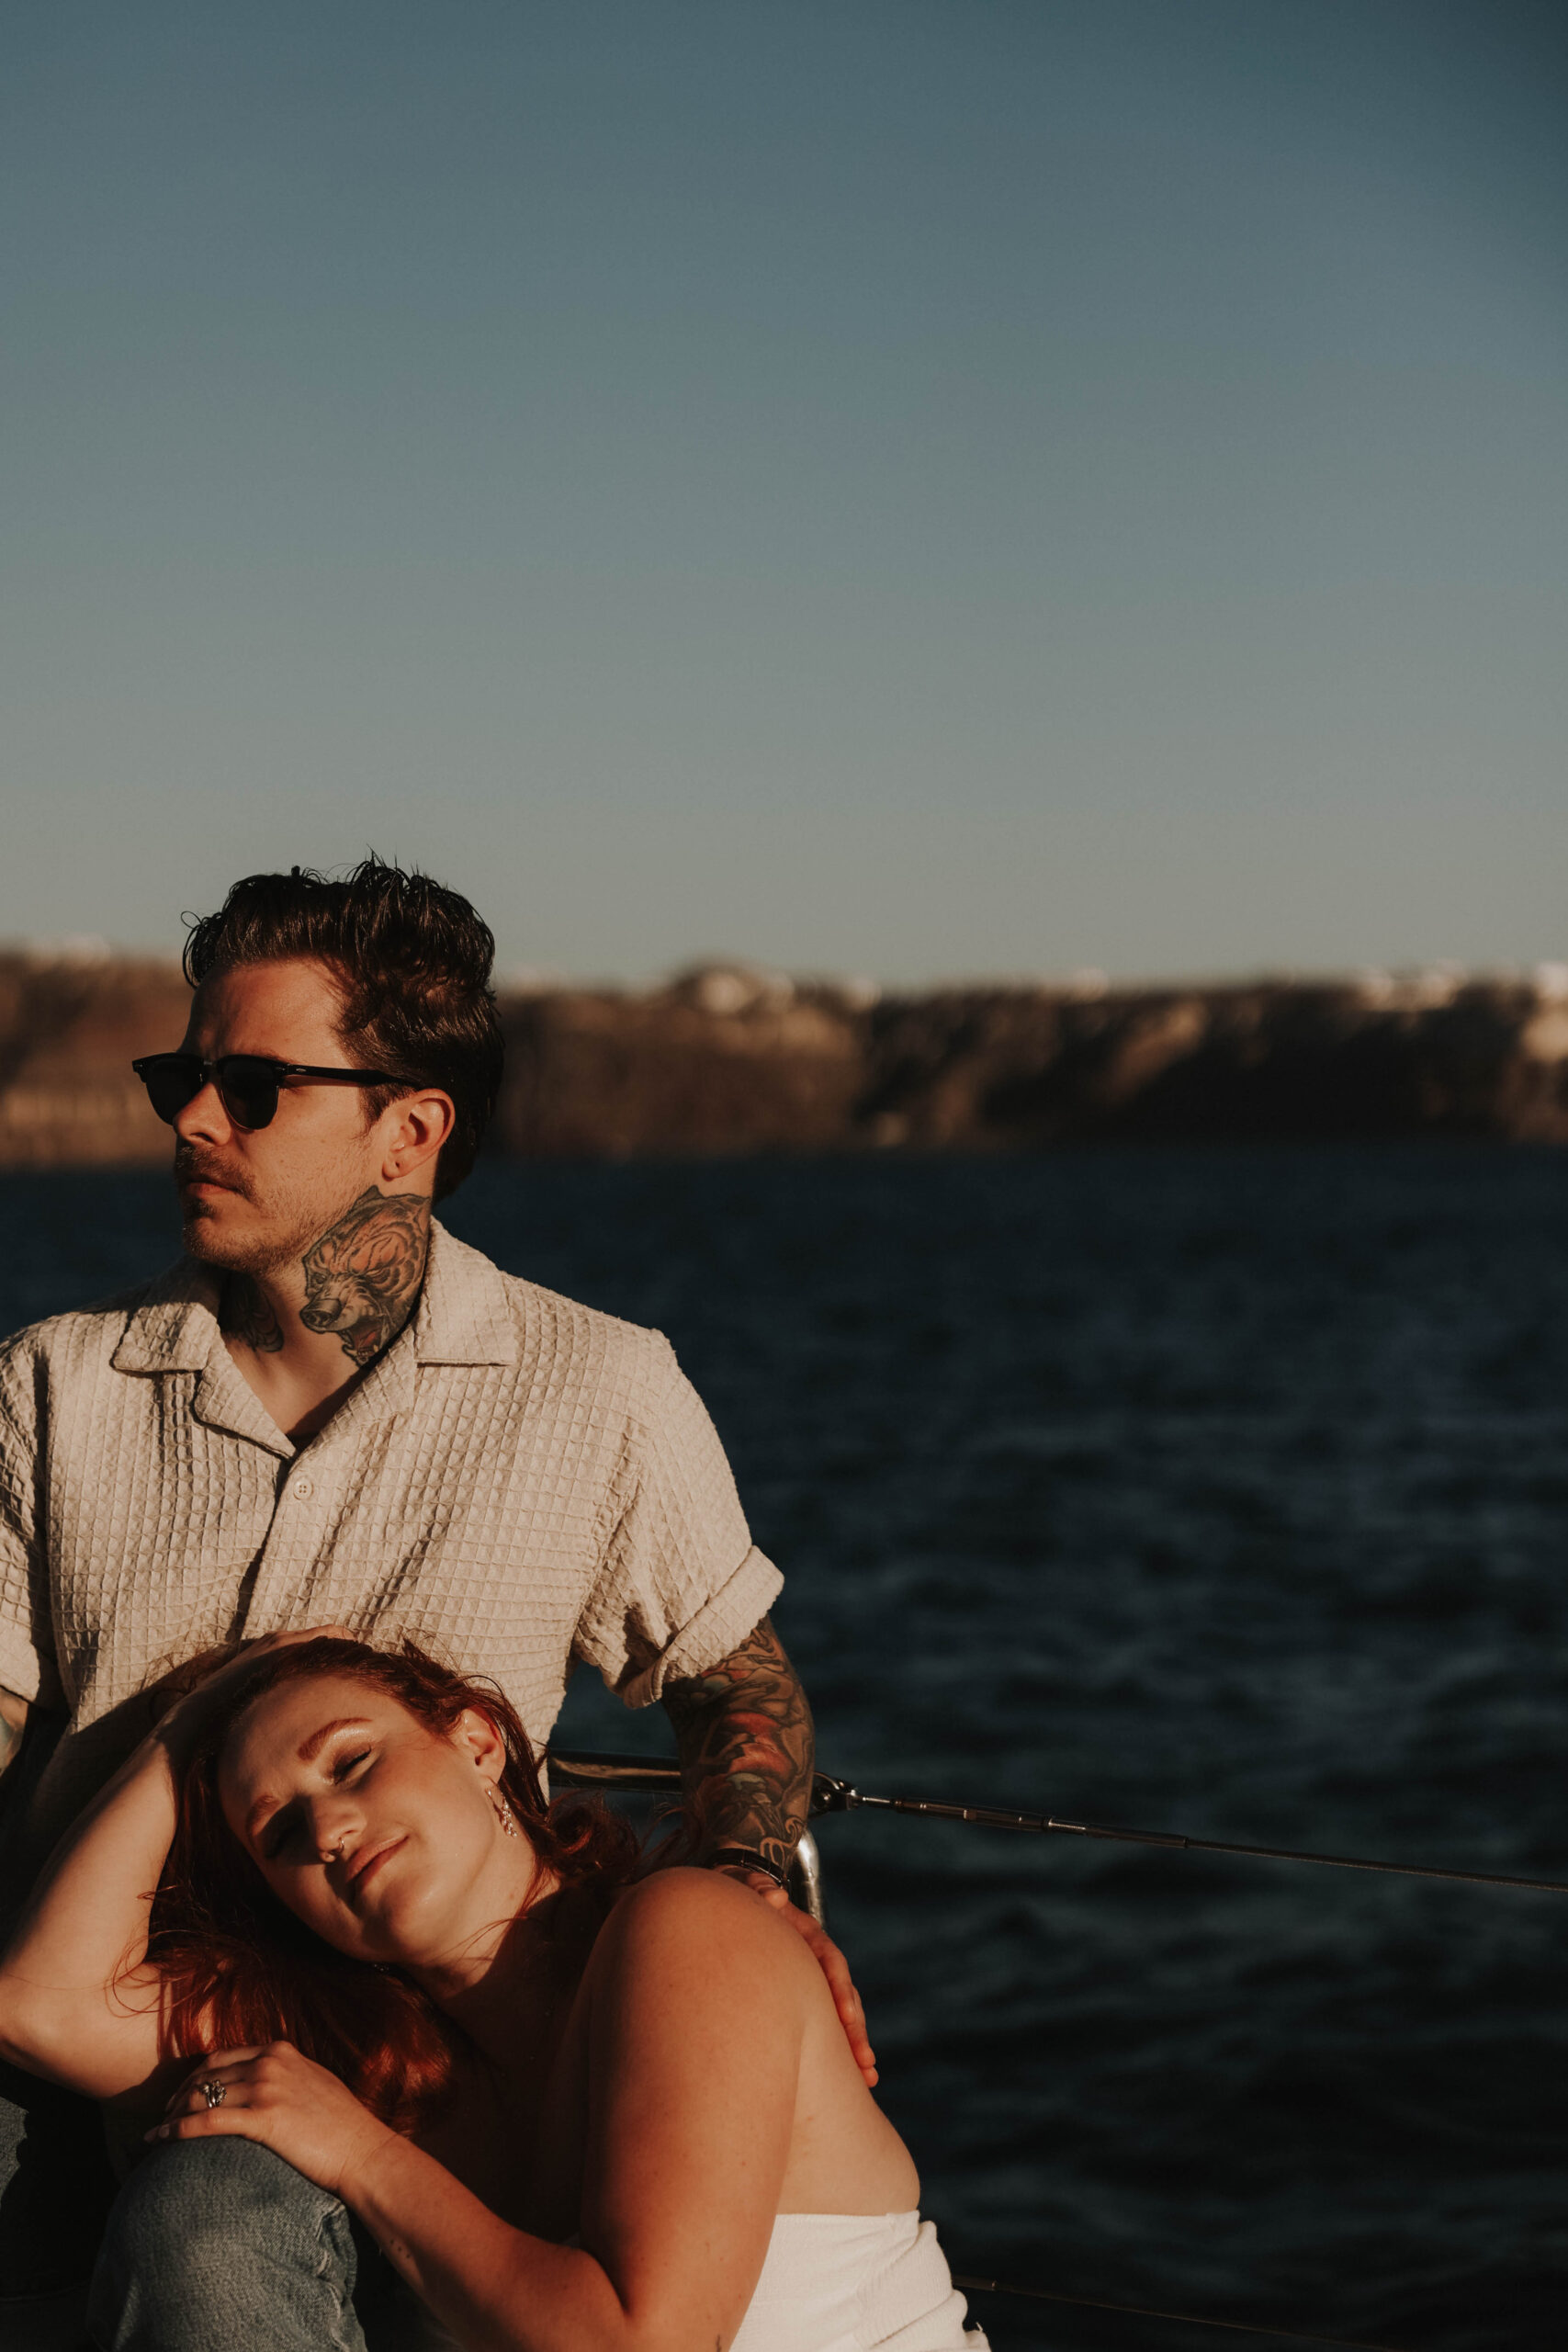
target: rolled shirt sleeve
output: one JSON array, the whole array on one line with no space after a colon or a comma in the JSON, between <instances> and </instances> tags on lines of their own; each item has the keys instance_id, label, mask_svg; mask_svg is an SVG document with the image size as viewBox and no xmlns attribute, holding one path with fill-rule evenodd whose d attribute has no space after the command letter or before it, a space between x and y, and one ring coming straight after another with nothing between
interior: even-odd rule
<instances>
[{"instance_id":1,"label":"rolled shirt sleeve","mask_svg":"<svg viewBox=\"0 0 1568 2352\"><path fill-rule=\"evenodd\" d=\"M769 1611L783 1586L783 1575L752 1543L727 1457L708 1414L662 1336L651 1333L647 1374L636 1415L629 1419L620 1476L613 1490L620 1512L604 1543L604 1567L580 1620L574 1649L630 1707L644 1706L660 1697L667 1681L703 1672L731 1653Z\"/></svg>"}]
</instances>

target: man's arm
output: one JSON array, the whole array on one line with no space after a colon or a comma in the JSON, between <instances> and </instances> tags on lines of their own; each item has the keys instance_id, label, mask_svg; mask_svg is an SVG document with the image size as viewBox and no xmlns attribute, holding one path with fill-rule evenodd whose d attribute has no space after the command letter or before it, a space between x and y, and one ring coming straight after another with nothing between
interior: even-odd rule
<instances>
[{"instance_id":1,"label":"man's arm","mask_svg":"<svg viewBox=\"0 0 1568 2352\"><path fill-rule=\"evenodd\" d=\"M814 1732L809 1702L766 1616L735 1651L701 1675L667 1682L662 1702L675 1731L687 1816L700 1826L700 1860L727 1848L756 1852L782 1879L807 1823L814 1766Z\"/></svg>"},{"instance_id":2,"label":"man's arm","mask_svg":"<svg viewBox=\"0 0 1568 2352\"><path fill-rule=\"evenodd\" d=\"M809 1702L766 1616L737 1649L702 1675L667 1682L662 1702L675 1730L687 1815L700 1828L699 1861L732 1848L758 1855L782 1881L807 1824L814 1768L814 1730ZM813 1918L787 1903L784 1893L759 1871L747 1882L780 1908L807 1942L824 1972L855 2059L868 2083L876 2081L875 2060L865 2030L864 2011L843 1956Z\"/></svg>"},{"instance_id":3,"label":"man's arm","mask_svg":"<svg viewBox=\"0 0 1568 2352\"><path fill-rule=\"evenodd\" d=\"M28 1702L9 1691L0 1688L0 1776L4 1773L14 1759L19 1747L28 1712Z\"/></svg>"}]
</instances>

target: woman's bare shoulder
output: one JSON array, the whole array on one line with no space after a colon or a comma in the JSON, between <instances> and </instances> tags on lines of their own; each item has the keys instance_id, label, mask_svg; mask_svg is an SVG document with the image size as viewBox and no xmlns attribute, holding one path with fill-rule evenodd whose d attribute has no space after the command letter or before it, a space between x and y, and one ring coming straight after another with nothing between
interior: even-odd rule
<instances>
[{"instance_id":1,"label":"woman's bare shoulder","mask_svg":"<svg viewBox=\"0 0 1568 2352\"><path fill-rule=\"evenodd\" d=\"M675 1866L657 1871L634 1884L617 1898L608 1920L623 1934L754 1933L758 1928L778 1933L783 1927L769 1905L750 1889L724 1874L691 1866Z\"/></svg>"},{"instance_id":2,"label":"woman's bare shoulder","mask_svg":"<svg viewBox=\"0 0 1568 2352\"><path fill-rule=\"evenodd\" d=\"M732 1968L762 1973L781 1985L809 1985L819 1973L797 1934L751 1890L721 1874L687 1866L660 1871L619 1896L598 1939L593 1959L601 1968L700 1965L724 1975Z\"/></svg>"}]
</instances>

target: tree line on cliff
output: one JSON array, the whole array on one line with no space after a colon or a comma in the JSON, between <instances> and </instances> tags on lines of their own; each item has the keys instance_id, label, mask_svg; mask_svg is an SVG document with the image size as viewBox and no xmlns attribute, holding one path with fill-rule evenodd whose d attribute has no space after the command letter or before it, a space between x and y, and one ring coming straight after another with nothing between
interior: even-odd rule
<instances>
[{"instance_id":1,"label":"tree line on cliff","mask_svg":"<svg viewBox=\"0 0 1568 2352\"><path fill-rule=\"evenodd\" d=\"M797 982L737 967L705 967L649 991L556 987L502 993L508 1073L491 1147L517 1157L615 1157L779 1151L1040 1149L1079 1141L1457 1136L1568 1143L1568 971L1551 967L1531 978L1445 976L1132 988L976 985L886 996L863 987ZM188 998L176 968L150 959L53 956L0 953L0 1165L110 1164L162 1159L168 1144L128 1066L132 1055L177 1043Z\"/></svg>"}]
</instances>

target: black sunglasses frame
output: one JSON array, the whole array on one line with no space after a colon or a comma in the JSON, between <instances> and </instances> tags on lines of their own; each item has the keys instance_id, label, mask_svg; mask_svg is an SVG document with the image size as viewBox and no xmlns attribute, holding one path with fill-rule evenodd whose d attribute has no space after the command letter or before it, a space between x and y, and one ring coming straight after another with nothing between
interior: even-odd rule
<instances>
[{"instance_id":1,"label":"black sunglasses frame","mask_svg":"<svg viewBox=\"0 0 1568 2352\"><path fill-rule=\"evenodd\" d=\"M130 1067L147 1088L154 1113L168 1125L210 1082L215 1082L231 1124L247 1132L256 1132L270 1125L276 1113L279 1091L286 1080L304 1080L309 1082L364 1085L400 1083L389 1072L296 1064L254 1055L227 1055L209 1061L193 1054L167 1053L138 1057ZM271 1090L271 1103L262 1117L248 1115L259 1106L254 1100L241 1106L231 1095L231 1074L236 1064L266 1072ZM159 1106L154 1091L159 1075L177 1070L195 1080L183 1099L165 1113Z\"/></svg>"}]
</instances>

